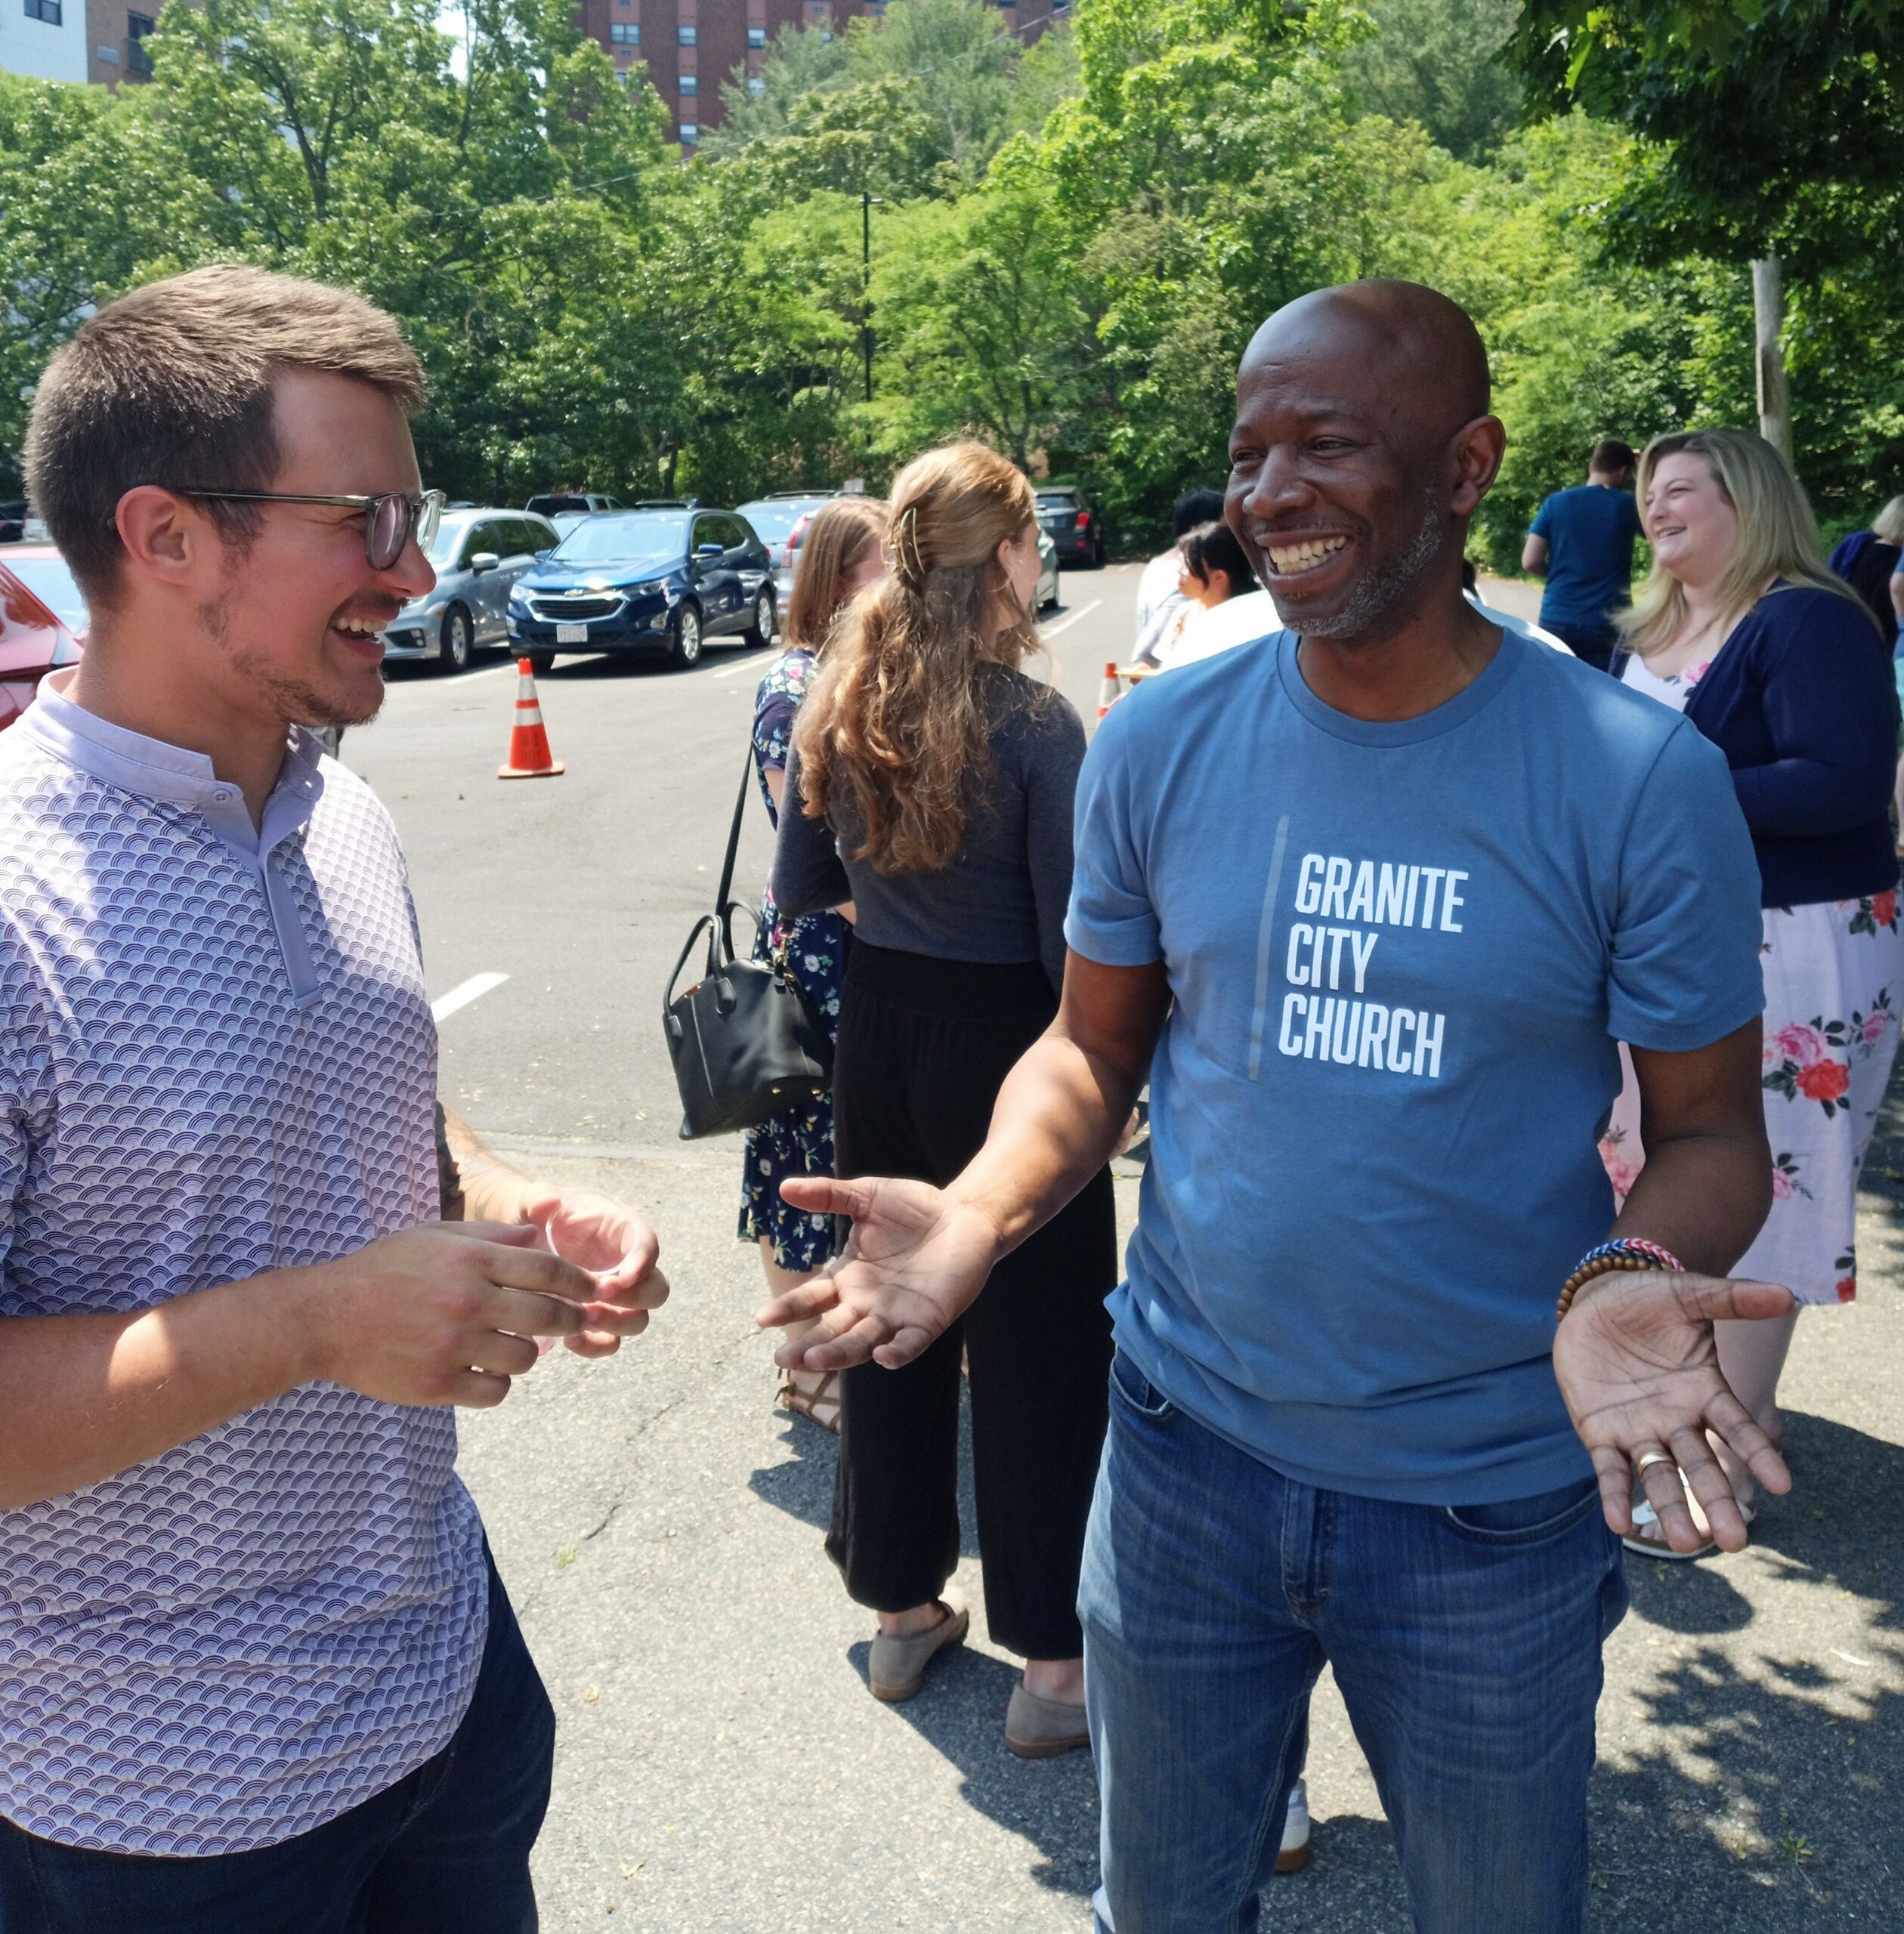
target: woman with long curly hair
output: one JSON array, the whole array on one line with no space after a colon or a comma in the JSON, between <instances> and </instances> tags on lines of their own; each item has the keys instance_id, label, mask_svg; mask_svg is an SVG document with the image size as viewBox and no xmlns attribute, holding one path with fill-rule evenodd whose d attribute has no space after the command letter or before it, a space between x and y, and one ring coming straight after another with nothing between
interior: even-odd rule
<instances>
[{"instance_id":1,"label":"woman with long curly hair","mask_svg":"<svg viewBox=\"0 0 1904 1934\"><path fill-rule=\"evenodd\" d=\"M1887 644L1854 592L1828 573L1810 506L1780 455L1756 434L1717 428L1655 438L1640 459L1637 492L1655 564L1630 611L1622 614L1627 684L1678 710L1726 753L1763 879L1763 1107L1774 1166L1774 1198L1765 1225L1732 1274L1788 1287L1801 1305L1834 1306L1855 1296L1856 1182L1896 1052L1904 978L1897 859L1888 817L1899 713ZM1727 1382L1776 1444L1780 1433L1776 1393L1797 1312L1782 1318L1714 1324L1718 1361ZM1644 1161L1638 1093L1630 1066L1601 1148L1617 1194L1624 1196ZM1661 1560L1698 1557L1717 1547L1675 1552L1643 1502L1628 1546ZM1754 1487L1751 1474L1716 1436L1713 1444L1749 1523Z\"/></svg>"},{"instance_id":2,"label":"woman with long curly hair","mask_svg":"<svg viewBox=\"0 0 1904 1934\"><path fill-rule=\"evenodd\" d=\"M811 520L802 546L784 625L783 653L763 677L757 691L752 734L755 763L770 819L777 825L794 722L835 623L855 595L882 575L886 505L865 497L840 497L825 505ZM739 1236L759 1244L770 1294L782 1296L824 1265L833 1254L833 1219L802 1213L782 1197L778 1185L786 1177L833 1173L832 1101L826 1095L802 1101L749 1132L745 1143ZM791 918L777 907L770 885L763 895L756 958L765 958L802 990L830 1031L836 1025L851 937L850 910L824 910ZM838 1429L838 1372L782 1370L777 1401L831 1430Z\"/></svg>"},{"instance_id":3,"label":"woman with long curly hair","mask_svg":"<svg viewBox=\"0 0 1904 1934\"><path fill-rule=\"evenodd\" d=\"M1076 712L1019 668L1038 644L1031 612L1039 571L1035 502L1023 474L983 446L963 443L916 459L894 482L886 579L856 601L836 633L796 724L772 881L782 910L799 913L852 901L857 928L841 1004L834 1089L836 1171L948 1183L983 1144L997 1093L1013 1064L1054 1018L1064 970L1074 794L1086 742ZM911 1698L931 1658L964 1637L967 1614L941 1596L960 1553L956 1484L960 1355L969 1354L977 1511L990 1636L1028 1661L1006 1715L1006 1743L1024 1756L1046 1756L1086 1744L1077 1592L1084 1531L1106 1419L1111 1330L1103 1302L1116 1277L1114 1203L1108 1171L1002 1264L967 1315L903 1370L867 1364L843 1372L840 1455L828 1546L853 1599L879 1614L869 1678L876 1697Z\"/></svg>"}]
</instances>

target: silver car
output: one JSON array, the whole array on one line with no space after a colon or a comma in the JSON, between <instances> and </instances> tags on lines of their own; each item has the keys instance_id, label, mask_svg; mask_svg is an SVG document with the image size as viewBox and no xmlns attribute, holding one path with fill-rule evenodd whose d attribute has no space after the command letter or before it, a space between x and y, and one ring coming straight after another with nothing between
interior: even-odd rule
<instances>
[{"instance_id":1,"label":"silver car","mask_svg":"<svg viewBox=\"0 0 1904 1934\"><path fill-rule=\"evenodd\" d=\"M508 645L507 604L512 585L560 541L549 520L534 513L498 508L474 508L446 511L429 552L437 581L430 593L406 607L383 632L388 660L433 659L446 669L462 670L479 647Z\"/></svg>"},{"instance_id":2,"label":"silver car","mask_svg":"<svg viewBox=\"0 0 1904 1934\"><path fill-rule=\"evenodd\" d=\"M777 492L737 506L737 514L746 518L770 552L777 603L783 613L790 603L797 553L796 534L802 537L812 516L836 494L830 491Z\"/></svg>"}]
</instances>

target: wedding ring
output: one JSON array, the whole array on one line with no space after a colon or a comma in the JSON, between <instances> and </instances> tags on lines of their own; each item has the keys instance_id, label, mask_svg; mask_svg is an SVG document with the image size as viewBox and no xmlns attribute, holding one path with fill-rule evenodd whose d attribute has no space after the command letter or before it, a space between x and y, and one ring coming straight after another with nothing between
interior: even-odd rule
<instances>
[{"instance_id":1,"label":"wedding ring","mask_svg":"<svg viewBox=\"0 0 1904 1934\"><path fill-rule=\"evenodd\" d=\"M1640 1453L1634 1460L1637 1474L1643 1481L1648 1469L1655 1465L1676 1466L1676 1460L1671 1455L1661 1450L1649 1450Z\"/></svg>"}]
</instances>

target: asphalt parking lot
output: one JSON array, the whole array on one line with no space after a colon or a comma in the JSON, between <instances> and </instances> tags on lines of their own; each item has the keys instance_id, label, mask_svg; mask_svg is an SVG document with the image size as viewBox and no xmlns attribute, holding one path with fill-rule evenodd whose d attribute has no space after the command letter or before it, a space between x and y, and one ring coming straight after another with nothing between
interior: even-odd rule
<instances>
[{"instance_id":1,"label":"asphalt parking lot","mask_svg":"<svg viewBox=\"0 0 1904 1934\"><path fill-rule=\"evenodd\" d=\"M1020 1763L1000 1734L1012 1669L985 1636L971 1538L958 1583L974 1607L972 1640L909 1706L880 1707L864 1688L870 1618L846 1602L821 1549L833 1440L771 1410L768 1345L750 1321L762 1295L756 1257L734 1237L738 1143L683 1144L658 1021L663 986L688 927L712 892L761 661L713 652L690 675L567 660L539 682L561 780L499 784L512 674L497 664L458 678L401 675L380 723L348 739L345 754L390 803L408 848L434 996L462 996L442 1022L444 1092L518 1166L622 1194L653 1217L675 1295L648 1336L605 1364L553 1355L496 1411L466 1420L463 1464L561 1720L555 1794L538 1859L545 1926L878 1934L896 1929L1025 1934L1087 1929L1097 1827L1088 1762ZM1692 1567L1632 1563L1634 1611L1609 1646L1595 1809L1590 1926L1630 1934L1699 1928L1747 1934L1897 1927L1904 1725L1904 1097L1896 1092L1864 1196L1860 1302L1803 1323L1785 1389L1795 1493L1762 1512L1748 1553ZM1272 1888L1264 1926L1308 1934L1399 1934L1408 1924L1385 1823L1339 1702L1324 1682L1309 1771L1316 1855L1309 1871ZM1127 647L1134 568L1065 576L1065 607L1052 622L1061 686L1090 715L1103 663ZM743 854L744 891L757 888L768 849L757 817Z\"/></svg>"}]
</instances>

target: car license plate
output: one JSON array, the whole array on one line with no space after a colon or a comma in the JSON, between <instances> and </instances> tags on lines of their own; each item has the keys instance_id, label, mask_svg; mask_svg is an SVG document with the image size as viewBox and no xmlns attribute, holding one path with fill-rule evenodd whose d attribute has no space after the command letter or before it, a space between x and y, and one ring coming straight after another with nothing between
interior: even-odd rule
<instances>
[{"instance_id":1,"label":"car license plate","mask_svg":"<svg viewBox=\"0 0 1904 1934\"><path fill-rule=\"evenodd\" d=\"M556 638L558 644L569 644L586 643L589 635L589 628L585 623L558 623L556 627Z\"/></svg>"}]
</instances>

